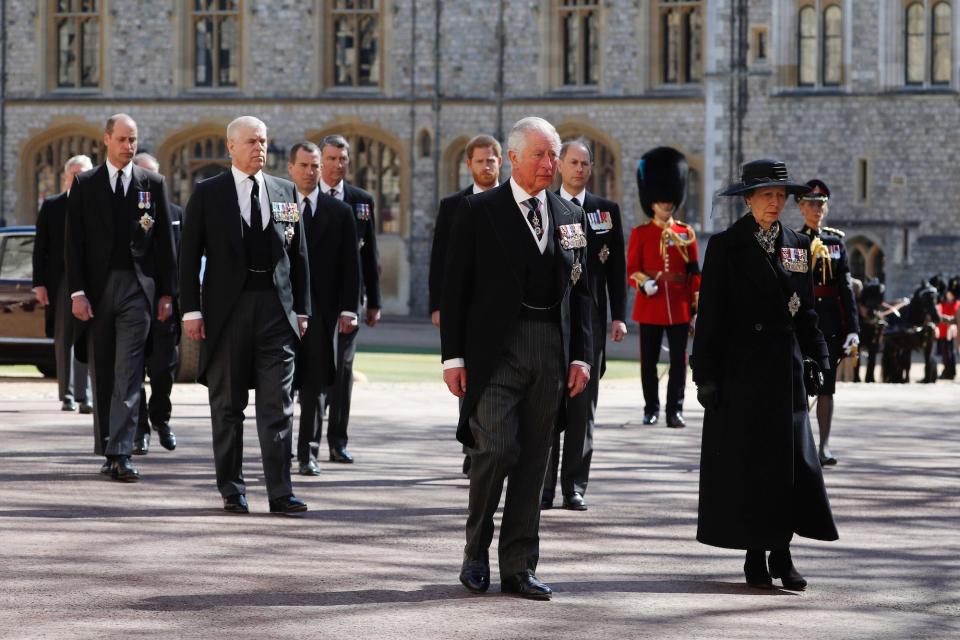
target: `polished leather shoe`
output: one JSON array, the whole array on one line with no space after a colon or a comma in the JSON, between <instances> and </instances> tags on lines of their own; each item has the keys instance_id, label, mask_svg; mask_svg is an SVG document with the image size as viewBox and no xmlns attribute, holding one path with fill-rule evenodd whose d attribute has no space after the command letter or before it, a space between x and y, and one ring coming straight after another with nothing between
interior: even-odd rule
<instances>
[{"instance_id":1,"label":"polished leather shoe","mask_svg":"<svg viewBox=\"0 0 960 640\"><path fill-rule=\"evenodd\" d=\"M505 593L513 593L525 598L541 600L549 600L552 595L552 589L536 577L531 571L528 570L502 579L501 584L501 591Z\"/></svg>"},{"instance_id":2,"label":"polished leather shoe","mask_svg":"<svg viewBox=\"0 0 960 640\"><path fill-rule=\"evenodd\" d=\"M113 460L107 459L101 467L100 470L100 474L107 475L112 475L113 465Z\"/></svg>"},{"instance_id":3,"label":"polished leather shoe","mask_svg":"<svg viewBox=\"0 0 960 640\"><path fill-rule=\"evenodd\" d=\"M338 447L329 449L329 462L346 463L353 463L354 459L345 447Z\"/></svg>"},{"instance_id":4,"label":"polished leather shoe","mask_svg":"<svg viewBox=\"0 0 960 640\"><path fill-rule=\"evenodd\" d=\"M553 500L554 500L552 496L542 496L540 503L540 510L549 510L553 508Z\"/></svg>"},{"instance_id":5,"label":"polished leather shoe","mask_svg":"<svg viewBox=\"0 0 960 640\"><path fill-rule=\"evenodd\" d=\"M744 567L744 572L747 584L755 588L768 589L773 588L771 577L767 569L766 552L762 550L747 550Z\"/></svg>"},{"instance_id":6,"label":"polished leather shoe","mask_svg":"<svg viewBox=\"0 0 960 640\"><path fill-rule=\"evenodd\" d=\"M304 512L307 511L307 504L301 500L292 495L288 495L280 498L269 500L269 507L270 513L287 514Z\"/></svg>"},{"instance_id":7,"label":"polished leather shoe","mask_svg":"<svg viewBox=\"0 0 960 640\"><path fill-rule=\"evenodd\" d=\"M793 564L789 548L786 549L772 550L769 557L769 573L772 578L780 579L784 589L791 590L803 590L807 587L807 582L799 573Z\"/></svg>"},{"instance_id":8,"label":"polished leather shoe","mask_svg":"<svg viewBox=\"0 0 960 640\"><path fill-rule=\"evenodd\" d=\"M76 411L78 407L74 400L69 398L62 401L61 410L68 412Z\"/></svg>"},{"instance_id":9,"label":"polished leather shoe","mask_svg":"<svg viewBox=\"0 0 960 640\"><path fill-rule=\"evenodd\" d=\"M647 426L654 425L658 422L658 413L645 413L642 422L642 424Z\"/></svg>"},{"instance_id":10,"label":"polished leather shoe","mask_svg":"<svg viewBox=\"0 0 960 640\"><path fill-rule=\"evenodd\" d=\"M320 476L320 469L316 461L310 459L307 463L303 463L299 465L299 474L305 476Z\"/></svg>"},{"instance_id":11,"label":"polished leather shoe","mask_svg":"<svg viewBox=\"0 0 960 640\"><path fill-rule=\"evenodd\" d=\"M686 424L684 419L680 411L675 413L671 413L667 415L667 426L670 428L684 428Z\"/></svg>"},{"instance_id":12,"label":"polished leather shoe","mask_svg":"<svg viewBox=\"0 0 960 640\"><path fill-rule=\"evenodd\" d=\"M223 508L225 512L245 514L250 512L247 501L243 494L237 494L223 498Z\"/></svg>"},{"instance_id":13,"label":"polished leather shoe","mask_svg":"<svg viewBox=\"0 0 960 640\"><path fill-rule=\"evenodd\" d=\"M822 466L828 466L837 464L837 458L833 456L829 448L823 447L819 447L819 460Z\"/></svg>"},{"instance_id":14,"label":"polished leather shoe","mask_svg":"<svg viewBox=\"0 0 960 640\"><path fill-rule=\"evenodd\" d=\"M490 575L488 554L485 552L480 558L476 559L465 558L459 576L460 582L470 591L474 593L484 593L489 589L490 583Z\"/></svg>"},{"instance_id":15,"label":"polished leather shoe","mask_svg":"<svg viewBox=\"0 0 960 640\"><path fill-rule=\"evenodd\" d=\"M469 478L470 477L471 463L471 459L469 455L465 455L462 467L462 471L463 475Z\"/></svg>"},{"instance_id":16,"label":"polished leather shoe","mask_svg":"<svg viewBox=\"0 0 960 640\"><path fill-rule=\"evenodd\" d=\"M160 444L166 450L171 451L176 448L176 438L174 433L168 424L163 423L154 426L158 434Z\"/></svg>"},{"instance_id":17,"label":"polished leather shoe","mask_svg":"<svg viewBox=\"0 0 960 640\"><path fill-rule=\"evenodd\" d=\"M563 497L563 508L568 510L581 511L588 510L582 495L578 492L575 492L569 495Z\"/></svg>"},{"instance_id":18,"label":"polished leather shoe","mask_svg":"<svg viewBox=\"0 0 960 640\"><path fill-rule=\"evenodd\" d=\"M149 451L150 439L150 433L148 432L135 439L132 451L133 455L147 455Z\"/></svg>"},{"instance_id":19,"label":"polished leather shoe","mask_svg":"<svg viewBox=\"0 0 960 640\"><path fill-rule=\"evenodd\" d=\"M82 402L79 407L79 414L92 414L94 410L92 403L88 402Z\"/></svg>"},{"instance_id":20,"label":"polished leather shoe","mask_svg":"<svg viewBox=\"0 0 960 640\"><path fill-rule=\"evenodd\" d=\"M132 483L140 481L140 473L138 469L133 466L128 456L123 456L113 460L112 473L112 478L118 481Z\"/></svg>"}]
</instances>

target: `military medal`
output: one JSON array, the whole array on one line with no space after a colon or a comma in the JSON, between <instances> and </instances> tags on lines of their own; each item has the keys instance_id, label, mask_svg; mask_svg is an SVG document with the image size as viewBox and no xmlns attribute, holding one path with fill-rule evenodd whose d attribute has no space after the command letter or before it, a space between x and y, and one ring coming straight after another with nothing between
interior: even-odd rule
<instances>
[{"instance_id":1,"label":"military medal","mask_svg":"<svg viewBox=\"0 0 960 640\"><path fill-rule=\"evenodd\" d=\"M579 261L574 263L571 272L571 280L574 285L576 285L582 273L583 268Z\"/></svg>"},{"instance_id":2,"label":"military medal","mask_svg":"<svg viewBox=\"0 0 960 640\"><path fill-rule=\"evenodd\" d=\"M608 246L604 244L601 249L598 255L601 264L605 263L609 257L610 253Z\"/></svg>"},{"instance_id":3,"label":"military medal","mask_svg":"<svg viewBox=\"0 0 960 640\"><path fill-rule=\"evenodd\" d=\"M584 248L587 246L587 240L582 226L579 222L574 224L560 225L559 230L561 246L565 250Z\"/></svg>"},{"instance_id":4,"label":"military medal","mask_svg":"<svg viewBox=\"0 0 960 640\"><path fill-rule=\"evenodd\" d=\"M809 269L808 254L807 250L802 248L782 247L780 251L781 262L785 270L798 273L807 273Z\"/></svg>"},{"instance_id":5,"label":"military medal","mask_svg":"<svg viewBox=\"0 0 960 640\"><path fill-rule=\"evenodd\" d=\"M146 232L150 230L154 225L154 218L149 215L148 213L144 213L139 220L139 226Z\"/></svg>"},{"instance_id":6,"label":"military medal","mask_svg":"<svg viewBox=\"0 0 960 640\"><path fill-rule=\"evenodd\" d=\"M597 210L593 212L587 212L586 215L591 228L596 232L600 233L604 233L612 230L613 226L612 218L609 212Z\"/></svg>"},{"instance_id":7,"label":"military medal","mask_svg":"<svg viewBox=\"0 0 960 640\"><path fill-rule=\"evenodd\" d=\"M273 221L288 224L294 224L300 221L300 212L295 202L271 202Z\"/></svg>"},{"instance_id":8,"label":"military medal","mask_svg":"<svg viewBox=\"0 0 960 640\"><path fill-rule=\"evenodd\" d=\"M831 259L835 259L839 260L841 256L841 246L837 244L830 244L826 245Z\"/></svg>"},{"instance_id":9,"label":"military medal","mask_svg":"<svg viewBox=\"0 0 960 640\"><path fill-rule=\"evenodd\" d=\"M137 191L138 199L138 208L142 210L150 209L151 203L151 193L148 191Z\"/></svg>"},{"instance_id":10,"label":"military medal","mask_svg":"<svg viewBox=\"0 0 960 640\"><path fill-rule=\"evenodd\" d=\"M366 221L370 220L371 214L370 205L363 203L357 203L355 206L355 210L357 219L361 221Z\"/></svg>"},{"instance_id":11,"label":"military medal","mask_svg":"<svg viewBox=\"0 0 960 640\"><path fill-rule=\"evenodd\" d=\"M292 241L295 233L294 226L289 224L285 226L284 234L287 241L288 242Z\"/></svg>"},{"instance_id":12,"label":"military medal","mask_svg":"<svg viewBox=\"0 0 960 640\"><path fill-rule=\"evenodd\" d=\"M794 292L788 302L788 309L791 315L791 316L795 316L799 309L801 304L800 298L796 292Z\"/></svg>"}]
</instances>

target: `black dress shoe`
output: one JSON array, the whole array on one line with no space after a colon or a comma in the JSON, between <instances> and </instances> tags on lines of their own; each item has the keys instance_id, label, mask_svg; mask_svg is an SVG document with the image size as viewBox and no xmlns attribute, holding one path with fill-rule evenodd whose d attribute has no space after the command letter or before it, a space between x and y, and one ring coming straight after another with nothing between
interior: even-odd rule
<instances>
[{"instance_id":1,"label":"black dress shoe","mask_svg":"<svg viewBox=\"0 0 960 640\"><path fill-rule=\"evenodd\" d=\"M146 432L136 439L135 440L132 452L135 455L147 455L149 451L150 439L150 433Z\"/></svg>"},{"instance_id":2,"label":"black dress shoe","mask_svg":"<svg viewBox=\"0 0 960 640\"><path fill-rule=\"evenodd\" d=\"M462 471L463 475L469 478L470 477L471 463L471 459L469 455L465 455L462 467Z\"/></svg>"},{"instance_id":3,"label":"black dress shoe","mask_svg":"<svg viewBox=\"0 0 960 640\"><path fill-rule=\"evenodd\" d=\"M299 474L305 476L320 476L320 469L316 461L310 459L307 463L303 463L299 465Z\"/></svg>"},{"instance_id":4,"label":"black dress shoe","mask_svg":"<svg viewBox=\"0 0 960 640\"><path fill-rule=\"evenodd\" d=\"M176 448L176 438L174 433L167 423L163 423L154 426L158 434L160 444L166 450L171 451Z\"/></svg>"},{"instance_id":5,"label":"black dress shoe","mask_svg":"<svg viewBox=\"0 0 960 640\"><path fill-rule=\"evenodd\" d=\"M82 402L79 407L79 414L92 414L94 410L92 403L88 402Z\"/></svg>"},{"instance_id":6,"label":"black dress shoe","mask_svg":"<svg viewBox=\"0 0 960 640\"><path fill-rule=\"evenodd\" d=\"M329 449L329 462L346 463L353 463L354 459L346 449L345 447L338 447Z\"/></svg>"},{"instance_id":7,"label":"black dress shoe","mask_svg":"<svg viewBox=\"0 0 960 640\"><path fill-rule=\"evenodd\" d=\"M113 460L107 459L101 467L100 470L100 474L107 475L112 475L113 465Z\"/></svg>"},{"instance_id":8,"label":"black dress shoe","mask_svg":"<svg viewBox=\"0 0 960 640\"><path fill-rule=\"evenodd\" d=\"M642 422L643 425L655 425L658 421L658 413L645 413Z\"/></svg>"},{"instance_id":9,"label":"black dress shoe","mask_svg":"<svg viewBox=\"0 0 960 640\"><path fill-rule=\"evenodd\" d=\"M224 511L232 513L239 513L244 514L249 513L249 509L247 501L243 494L237 494L223 498Z\"/></svg>"},{"instance_id":10,"label":"black dress shoe","mask_svg":"<svg viewBox=\"0 0 960 640\"><path fill-rule=\"evenodd\" d=\"M747 550L744 568L744 572L747 584L755 588L768 589L772 588L772 582L771 577L767 569L766 553L763 549L758 550Z\"/></svg>"},{"instance_id":11,"label":"black dress shoe","mask_svg":"<svg viewBox=\"0 0 960 640\"><path fill-rule=\"evenodd\" d=\"M549 510L553 508L553 496L542 496L540 503L540 510Z\"/></svg>"},{"instance_id":12,"label":"black dress shoe","mask_svg":"<svg viewBox=\"0 0 960 640\"><path fill-rule=\"evenodd\" d=\"M280 498L269 500L269 507L270 513L289 514L294 513L298 513L307 511L307 506L305 502L292 495L288 495Z\"/></svg>"},{"instance_id":13,"label":"black dress shoe","mask_svg":"<svg viewBox=\"0 0 960 640\"><path fill-rule=\"evenodd\" d=\"M581 511L588 510L582 495L577 492L575 492L569 495L563 497L563 508L568 510Z\"/></svg>"},{"instance_id":14,"label":"black dress shoe","mask_svg":"<svg viewBox=\"0 0 960 640\"><path fill-rule=\"evenodd\" d=\"M113 461L112 472L113 479L122 482L133 483L140 481L140 472L131 463L129 457L125 456L121 456Z\"/></svg>"},{"instance_id":15,"label":"black dress shoe","mask_svg":"<svg viewBox=\"0 0 960 640\"><path fill-rule=\"evenodd\" d=\"M474 593L483 593L487 591L490 585L490 575L488 554L485 552L480 558L476 559L465 558L461 570L459 577L460 582L470 591Z\"/></svg>"},{"instance_id":16,"label":"black dress shoe","mask_svg":"<svg viewBox=\"0 0 960 640\"><path fill-rule=\"evenodd\" d=\"M793 564L789 548L786 549L772 550L769 557L769 570L770 576L781 580L784 589L793 590L803 590L807 587L807 582L799 573Z\"/></svg>"},{"instance_id":17,"label":"black dress shoe","mask_svg":"<svg viewBox=\"0 0 960 640\"><path fill-rule=\"evenodd\" d=\"M820 447L819 452L819 460L822 466L828 466L837 464L837 458L833 456L829 449L825 447Z\"/></svg>"},{"instance_id":18,"label":"black dress shoe","mask_svg":"<svg viewBox=\"0 0 960 640\"><path fill-rule=\"evenodd\" d=\"M68 399L63 400L61 407L62 411L72 412L77 410L77 405L73 399L68 398Z\"/></svg>"},{"instance_id":19,"label":"black dress shoe","mask_svg":"<svg viewBox=\"0 0 960 640\"><path fill-rule=\"evenodd\" d=\"M525 598L541 600L550 600L552 593L552 589L536 577L532 572L528 570L502 579L501 587L501 591L505 593L513 593Z\"/></svg>"},{"instance_id":20,"label":"black dress shoe","mask_svg":"<svg viewBox=\"0 0 960 640\"><path fill-rule=\"evenodd\" d=\"M676 412L674 413L669 413L667 416L667 426L670 428L681 428L685 427L685 420L680 412Z\"/></svg>"}]
</instances>

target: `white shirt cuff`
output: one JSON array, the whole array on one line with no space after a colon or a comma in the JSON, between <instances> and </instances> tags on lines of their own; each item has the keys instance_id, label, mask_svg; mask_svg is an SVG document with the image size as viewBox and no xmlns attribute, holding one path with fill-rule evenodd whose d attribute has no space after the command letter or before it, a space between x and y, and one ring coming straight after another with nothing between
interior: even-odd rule
<instances>
[{"instance_id":1,"label":"white shirt cuff","mask_svg":"<svg viewBox=\"0 0 960 640\"><path fill-rule=\"evenodd\" d=\"M579 365L586 369L587 374L589 375L591 371L591 366L585 362L577 360L571 362L571 365Z\"/></svg>"},{"instance_id":2,"label":"white shirt cuff","mask_svg":"<svg viewBox=\"0 0 960 640\"><path fill-rule=\"evenodd\" d=\"M297 314L298 319L309 319L310 316L301 314Z\"/></svg>"},{"instance_id":3,"label":"white shirt cuff","mask_svg":"<svg viewBox=\"0 0 960 640\"><path fill-rule=\"evenodd\" d=\"M344 317L350 317L348 318L358 319L358 314L354 312L348 311L342 311L340 315Z\"/></svg>"},{"instance_id":4,"label":"white shirt cuff","mask_svg":"<svg viewBox=\"0 0 960 640\"><path fill-rule=\"evenodd\" d=\"M443 370L454 368L461 368L465 367L465 362L464 358L454 358L443 362Z\"/></svg>"},{"instance_id":5,"label":"white shirt cuff","mask_svg":"<svg viewBox=\"0 0 960 640\"><path fill-rule=\"evenodd\" d=\"M84 290L78 290L80 291L72 292L71 295L71 299L76 298L81 296L85 296L85 294Z\"/></svg>"},{"instance_id":6,"label":"white shirt cuff","mask_svg":"<svg viewBox=\"0 0 960 640\"><path fill-rule=\"evenodd\" d=\"M183 314L182 319L183 321L194 320L203 320L202 312L198 311L193 311L191 312L187 312Z\"/></svg>"}]
</instances>

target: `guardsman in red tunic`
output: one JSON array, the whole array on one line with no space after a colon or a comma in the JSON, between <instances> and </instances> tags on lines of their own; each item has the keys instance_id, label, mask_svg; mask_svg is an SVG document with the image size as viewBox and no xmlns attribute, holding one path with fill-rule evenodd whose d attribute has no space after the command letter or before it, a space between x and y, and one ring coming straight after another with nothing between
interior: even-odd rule
<instances>
[{"instance_id":1,"label":"guardsman in red tunic","mask_svg":"<svg viewBox=\"0 0 960 640\"><path fill-rule=\"evenodd\" d=\"M680 428L686 426L682 414L687 361L686 350L689 328L696 309L700 280L697 244L693 228L673 217L682 207L686 198L688 167L685 156L674 148L660 147L647 152L639 162L637 178L641 204L644 212L652 220L633 229L629 240L627 260L627 273L630 283L637 291L632 318L639 323L641 375L645 403L643 425L653 425L658 421L660 405L658 393L657 365L664 333L666 333L670 354L670 363L666 403L667 427Z\"/></svg>"}]
</instances>

